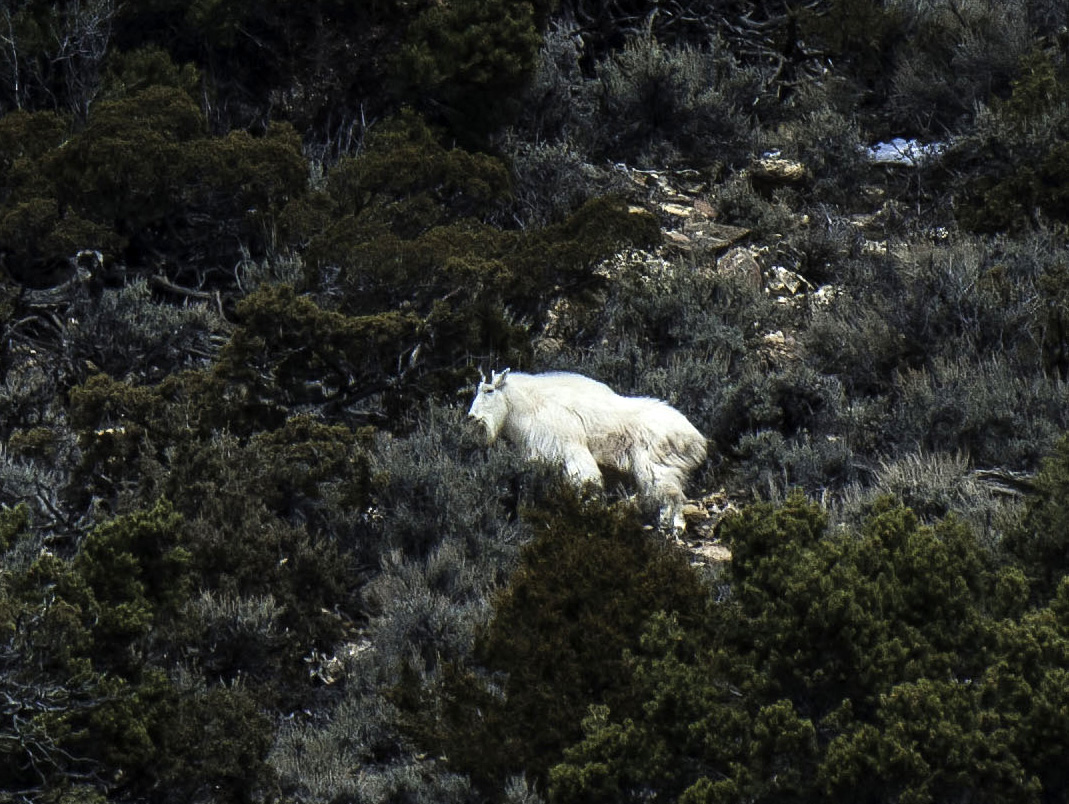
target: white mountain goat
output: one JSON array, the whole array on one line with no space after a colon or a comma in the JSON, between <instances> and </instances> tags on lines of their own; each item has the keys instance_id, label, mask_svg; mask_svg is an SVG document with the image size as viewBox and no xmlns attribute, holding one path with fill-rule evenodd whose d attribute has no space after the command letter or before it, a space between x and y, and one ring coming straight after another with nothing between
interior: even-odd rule
<instances>
[{"instance_id":1,"label":"white mountain goat","mask_svg":"<svg viewBox=\"0 0 1069 804\"><path fill-rule=\"evenodd\" d=\"M650 397L622 397L602 383L575 373L554 372L532 375L506 370L480 382L468 415L483 426L491 443L501 435L520 447L530 459L562 464L568 476L579 486L589 482L602 487L601 465L632 477L637 484L641 497L660 506L660 525L680 532L685 526L682 513L683 489L688 474L706 458L707 440L682 414L665 402Z\"/></svg>"}]
</instances>

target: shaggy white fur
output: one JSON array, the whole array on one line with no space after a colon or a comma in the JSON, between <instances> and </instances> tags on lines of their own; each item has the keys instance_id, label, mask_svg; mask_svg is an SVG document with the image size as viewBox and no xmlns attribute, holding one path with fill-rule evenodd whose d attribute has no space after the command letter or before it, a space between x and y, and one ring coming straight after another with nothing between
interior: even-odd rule
<instances>
[{"instance_id":1,"label":"shaggy white fur","mask_svg":"<svg viewBox=\"0 0 1069 804\"><path fill-rule=\"evenodd\" d=\"M633 477L642 496L660 506L661 524L681 531L685 525L682 514L683 489L687 476L706 458L707 440L682 414L658 398L620 396L604 384L579 374L555 372L532 375L506 370L480 382L468 416L482 424L491 443L501 435L521 447L529 459L560 463L577 486L589 483L604 485L600 467L608 467Z\"/></svg>"}]
</instances>

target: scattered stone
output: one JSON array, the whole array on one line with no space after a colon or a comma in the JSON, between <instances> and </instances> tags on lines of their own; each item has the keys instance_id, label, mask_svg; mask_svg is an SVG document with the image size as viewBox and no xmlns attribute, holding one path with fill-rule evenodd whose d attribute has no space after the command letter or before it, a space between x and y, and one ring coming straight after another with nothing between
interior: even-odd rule
<instances>
[{"instance_id":1,"label":"scattered stone","mask_svg":"<svg viewBox=\"0 0 1069 804\"><path fill-rule=\"evenodd\" d=\"M659 208L666 213L678 217L690 217L692 213L692 207L676 203L667 203L660 203Z\"/></svg>"},{"instance_id":2,"label":"scattered stone","mask_svg":"<svg viewBox=\"0 0 1069 804\"><path fill-rule=\"evenodd\" d=\"M693 202L693 208L696 215L711 219L716 217L717 213L713 206L706 200L699 198Z\"/></svg>"},{"instance_id":3,"label":"scattered stone","mask_svg":"<svg viewBox=\"0 0 1069 804\"><path fill-rule=\"evenodd\" d=\"M809 177L808 171L802 163L786 159L776 155L766 155L747 168L751 184L757 191L767 195L779 187L796 186L808 181Z\"/></svg>"},{"instance_id":4,"label":"scattered stone","mask_svg":"<svg viewBox=\"0 0 1069 804\"><path fill-rule=\"evenodd\" d=\"M784 346L787 342L787 338L781 330L779 330L766 334L763 338L764 342L771 345Z\"/></svg>"},{"instance_id":5,"label":"scattered stone","mask_svg":"<svg viewBox=\"0 0 1069 804\"><path fill-rule=\"evenodd\" d=\"M357 642L349 642L341 646L335 654L330 656L315 649L304 660L308 667L309 676L326 685L331 685L347 677L350 665L362 654L372 649L372 643L366 638L362 638Z\"/></svg>"},{"instance_id":6,"label":"scattered stone","mask_svg":"<svg viewBox=\"0 0 1069 804\"><path fill-rule=\"evenodd\" d=\"M666 244L690 250L694 245L690 237L683 233L675 230L664 230L662 234Z\"/></svg>"},{"instance_id":7,"label":"scattered stone","mask_svg":"<svg viewBox=\"0 0 1069 804\"><path fill-rule=\"evenodd\" d=\"M711 514L702 506L692 502L684 505L682 509L682 514L688 526L696 525L709 519Z\"/></svg>"},{"instance_id":8,"label":"scattered stone","mask_svg":"<svg viewBox=\"0 0 1069 804\"><path fill-rule=\"evenodd\" d=\"M766 362L772 364L779 364L800 358L797 342L794 337L778 330L763 335L760 353Z\"/></svg>"},{"instance_id":9,"label":"scattered stone","mask_svg":"<svg viewBox=\"0 0 1069 804\"><path fill-rule=\"evenodd\" d=\"M750 233L749 229L741 227L719 224L706 220L697 221L691 220L684 225L684 231L707 251L717 251L725 249L747 237Z\"/></svg>"},{"instance_id":10,"label":"scattered stone","mask_svg":"<svg viewBox=\"0 0 1069 804\"><path fill-rule=\"evenodd\" d=\"M747 281L756 289L760 289L763 284L761 267L749 249L744 247L735 247L725 254L716 262L716 271L723 276L737 276Z\"/></svg>"},{"instance_id":11,"label":"scattered stone","mask_svg":"<svg viewBox=\"0 0 1069 804\"><path fill-rule=\"evenodd\" d=\"M792 296L803 290L811 289L812 285L798 274L782 266L775 265L770 269L767 290L774 295L787 296Z\"/></svg>"},{"instance_id":12,"label":"scattered stone","mask_svg":"<svg viewBox=\"0 0 1069 804\"><path fill-rule=\"evenodd\" d=\"M691 546L690 551L697 561L693 563L699 565L706 564L716 564L729 562L732 558L731 551L726 547L717 543L703 543L692 547Z\"/></svg>"},{"instance_id":13,"label":"scattered stone","mask_svg":"<svg viewBox=\"0 0 1069 804\"><path fill-rule=\"evenodd\" d=\"M809 299L815 308L828 308L839 295L840 289L834 285L823 285L814 292L809 295Z\"/></svg>"}]
</instances>

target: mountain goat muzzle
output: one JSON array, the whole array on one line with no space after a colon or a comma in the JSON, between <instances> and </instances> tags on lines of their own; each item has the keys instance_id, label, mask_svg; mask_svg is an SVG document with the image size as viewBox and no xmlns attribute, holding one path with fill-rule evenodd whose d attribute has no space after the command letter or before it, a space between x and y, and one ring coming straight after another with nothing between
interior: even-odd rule
<instances>
[{"instance_id":1,"label":"mountain goat muzzle","mask_svg":"<svg viewBox=\"0 0 1069 804\"><path fill-rule=\"evenodd\" d=\"M590 483L603 487L602 467L613 469L634 479L641 497L659 506L661 526L680 531L685 527L682 512L686 477L706 459L707 439L679 412L665 402L654 398L620 396L604 384L579 374L560 372L528 374L506 370L481 379L468 415L483 426L490 443L502 436L521 448L527 458L562 465L568 477L579 486Z\"/></svg>"}]
</instances>

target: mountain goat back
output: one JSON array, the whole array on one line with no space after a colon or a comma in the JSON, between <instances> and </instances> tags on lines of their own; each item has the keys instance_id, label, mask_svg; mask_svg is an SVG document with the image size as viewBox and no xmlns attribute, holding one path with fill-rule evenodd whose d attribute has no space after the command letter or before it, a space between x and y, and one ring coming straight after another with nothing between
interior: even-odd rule
<instances>
[{"instance_id":1,"label":"mountain goat back","mask_svg":"<svg viewBox=\"0 0 1069 804\"><path fill-rule=\"evenodd\" d=\"M678 531L685 527L682 514L683 488L688 474L700 465L706 457L707 440L682 414L665 402L654 398L620 396L604 384L579 374L559 372L527 374L506 370L493 374L488 381L483 375L468 415L482 425L491 444L502 435L522 449L527 458L561 464L570 479L578 485L589 483L603 486L601 467L611 468L633 478L642 497L660 506L660 523Z\"/></svg>"}]
</instances>

